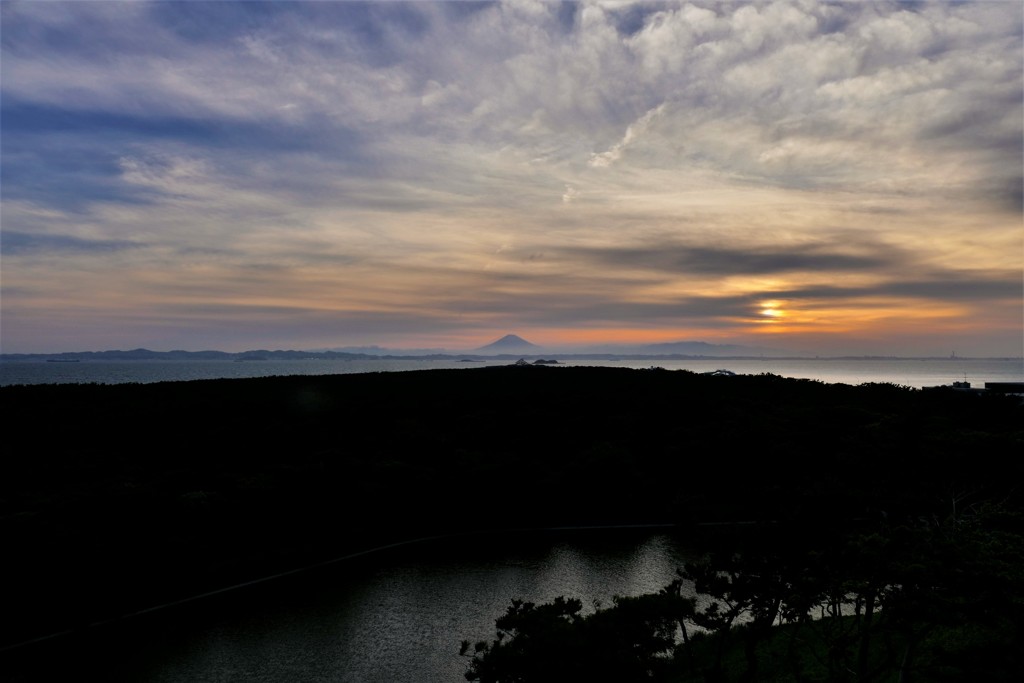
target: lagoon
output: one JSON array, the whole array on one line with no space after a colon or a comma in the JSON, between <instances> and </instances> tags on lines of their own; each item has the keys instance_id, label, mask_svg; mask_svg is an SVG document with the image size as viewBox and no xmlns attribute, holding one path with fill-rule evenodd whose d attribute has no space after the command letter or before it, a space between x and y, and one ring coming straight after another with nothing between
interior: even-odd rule
<instances>
[{"instance_id":1,"label":"lagoon","mask_svg":"<svg viewBox=\"0 0 1024 683\"><path fill-rule=\"evenodd\" d=\"M412 544L337 563L332 566L90 630L85 633L52 641L18 654L18 672L9 672L11 681L74 680L129 681L159 683L326 681L337 683L455 683L462 680L468 661L457 654L461 640L493 639L495 619L503 613L514 597L540 603L561 595L580 598L589 612L595 600L609 605L613 595L637 595L658 590L676 577L675 570L696 553L684 539L663 529L590 529L463 536Z\"/></svg>"}]
</instances>

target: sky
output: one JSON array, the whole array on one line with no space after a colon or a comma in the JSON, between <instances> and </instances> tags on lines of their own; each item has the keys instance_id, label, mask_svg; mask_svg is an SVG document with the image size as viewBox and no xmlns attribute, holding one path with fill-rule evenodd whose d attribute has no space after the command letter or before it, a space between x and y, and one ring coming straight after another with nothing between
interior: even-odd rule
<instances>
[{"instance_id":1,"label":"sky","mask_svg":"<svg viewBox=\"0 0 1024 683\"><path fill-rule=\"evenodd\" d=\"M695 340L776 348L817 355L1021 356L1024 342L1024 57L1021 2L343 2L61 2L2 0L0 99L0 342L3 353L130 349L307 349L355 346L474 348L512 332L547 347Z\"/></svg>"}]
</instances>

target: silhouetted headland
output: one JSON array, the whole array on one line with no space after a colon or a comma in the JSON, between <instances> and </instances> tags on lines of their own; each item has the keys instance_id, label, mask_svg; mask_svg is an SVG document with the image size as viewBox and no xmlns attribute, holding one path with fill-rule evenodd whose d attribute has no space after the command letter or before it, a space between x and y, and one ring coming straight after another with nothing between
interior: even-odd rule
<instances>
[{"instance_id":1,"label":"silhouetted headland","mask_svg":"<svg viewBox=\"0 0 1024 683\"><path fill-rule=\"evenodd\" d=\"M831 530L867 517L920 515L947 501L952 489L1019 505L1021 469L1022 435L1022 407L1014 397L872 384L854 387L772 376L715 376L676 371L525 365L474 369L115 385L41 385L3 387L7 447L0 476L4 552L2 645L16 643L359 550L419 536L478 529L567 525L789 520L807 529Z\"/></svg>"}]
</instances>

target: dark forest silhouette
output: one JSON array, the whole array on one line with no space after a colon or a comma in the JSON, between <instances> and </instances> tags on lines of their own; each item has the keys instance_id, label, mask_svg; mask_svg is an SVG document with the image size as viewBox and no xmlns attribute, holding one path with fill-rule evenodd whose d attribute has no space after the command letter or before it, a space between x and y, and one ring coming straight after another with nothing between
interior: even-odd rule
<instances>
[{"instance_id":1,"label":"dark forest silhouette","mask_svg":"<svg viewBox=\"0 0 1024 683\"><path fill-rule=\"evenodd\" d=\"M446 532L579 524L769 522L801 552L779 560L781 568L820 558L870 557L850 547L933 548L918 535L949 530L951 500L1000 513L986 518L981 544L1020 539L1014 516L1020 509L1022 407L1015 397L881 385L845 386L771 376L705 376L682 371L533 366L150 384L2 387L7 437L0 482L5 557L3 645L18 642L393 541ZM823 568L843 565L838 561L798 574L803 579L866 581L865 576L829 577ZM1008 603L1020 609L1019 576L1005 578ZM998 563L980 562L969 570L1002 582ZM657 603L623 601L613 613L637 614ZM852 645L835 664L864 670ZM886 619L896 620L895 596L878 594ZM791 595L781 597L773 614L795 610ZM756 644L766 638L756 618L747 633ZM913 558L883 556L895 572ZM1020 620L1015 617L1002 635L1020 637ZM873 654L884 636L864 631ZM927 592L905 596L928 609ZM826 595L801 583L804 599ZM599 631L605 616L581 620Z\"/></svg>"},{"instance_id":2,"label":"dark forest silhouette","mask_svg":"<svg viewBox=\"0 0 1024 683\"><path fill-rule=\"evenodd\" d=\"M498 620L493 641L463 642L460 654L471 658L465 678L483 683L578 680L651 681L904 681L1017 681L1024 670L1024 528L1020 514L999 506L952 506L945 517L921 518L893 527L886 520L859 524L845 532L822 536L794 523L752 526L700 560L685 565L678 579L657 593L620 598L587 614L578 600L562 597L541 606L516 600ZM684 596L683 585L693 585L699 599Z\"/></svg>"}]
</instances>

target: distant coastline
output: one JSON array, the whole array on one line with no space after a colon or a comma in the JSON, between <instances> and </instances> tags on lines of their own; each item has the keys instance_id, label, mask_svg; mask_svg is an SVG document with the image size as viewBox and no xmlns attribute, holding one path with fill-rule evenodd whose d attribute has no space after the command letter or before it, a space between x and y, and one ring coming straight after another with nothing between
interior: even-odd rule
<instances>
[{"instance_id":1,"label":"distant coastline","mask_svg":"<svg viewBox=\"0 0 1024 683\"><path fill-rule=\"evenodd\" d=\"M334 351L270 350L261 349L238 352L227 352L214 350L194 351L175 350L169 351L155 351L141 348L130 350L83 351L50 353L0 353L0 362L34 361L39 362L109 361L212 360L228 361L241 360L439 360L461 361L514 360L521 358L529 361L554 358L561 360L735 360L818 361L895 360L960 361L981 360L1024 361L1023 356L908 356L886 355L846 355L832 356L810 355L783 355L716 353L655 353L649 352L595 353L507 353L489 354L458 352L419 354L388 353L378 354Z\"/></svg>"},{"instance_id":2,"label":"distant coastline","mask_svg":"<svg viewBox=\"0 0 1024 683\"><path fill-rule=\"evenodd\" d=\"M699 374L724 371L739 375L767 374L822 382L856 385L867 383L887 383L916 388L966 382L976 389L990 382L1024 382L1024 359L974 359L964 358L902 359L890 357L784 358L740 356L709 356L614 354L475 355L387 356L344 355L340 352L285 353L281 354L246 352L239 354L218 353L213 358L203 354L152 353L143 357L116 352L67 358L39 355L0 360L0 385L97 383L108 384L166 382L277 376L384 373L503 366L519 364L555 368L602 366L646 370L686 371Z\"/></svg>"}]
</instances>

